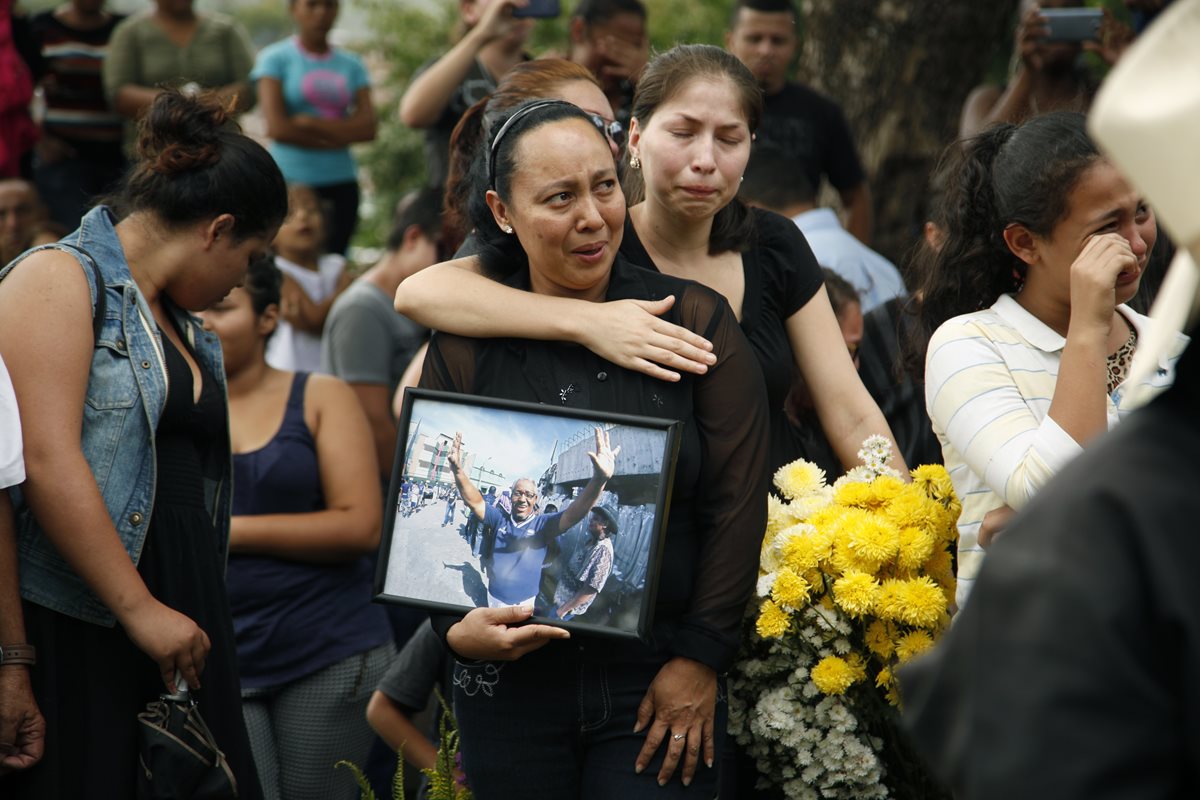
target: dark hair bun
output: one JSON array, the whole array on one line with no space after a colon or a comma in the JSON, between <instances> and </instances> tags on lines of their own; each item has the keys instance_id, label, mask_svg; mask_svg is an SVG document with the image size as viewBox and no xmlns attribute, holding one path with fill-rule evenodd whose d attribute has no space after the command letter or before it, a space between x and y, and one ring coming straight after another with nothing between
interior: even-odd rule
<instances>
[{"instance_id":1,"label":"dark hair bun","mask_svg":"<svg viewBox=\"0 0 1200 800\"><path fill-rule=\"evenodd\" d=\"M231 121L230 111L220 103L215 94L209 93L193 96L186 96L175 90L165 90L158 95L139 123L137 150L139 157L151 171L164 176L171 176L211 167L219 161L221 156L220 133L227 130L237 130L236 124Z\"/></svg>"}]
</instances>

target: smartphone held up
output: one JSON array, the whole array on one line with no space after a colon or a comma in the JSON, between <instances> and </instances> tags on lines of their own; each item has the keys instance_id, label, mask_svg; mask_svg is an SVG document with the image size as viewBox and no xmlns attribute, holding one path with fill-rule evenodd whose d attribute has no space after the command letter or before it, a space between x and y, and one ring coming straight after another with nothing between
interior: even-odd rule
<instances>
[{"instance_id":1,"label":"smartphone held up","mask_svg":"<svg viewBox=\"0 0 1200 800\"><path fill-rule=\"evenodd\" d=\"M1045 20L1044 28L1046 29L1045 42L1073 42L1098 41L1103 14L1100 8L1072 8L1051 8L1041 9L1039 13Z\"/></svg>"},{"instance_id":2,"label":"smartphone held up","mask_svg":"<svg viewBox=\"0 0 1200 800\"><path fill-rule=\"evenodd\" d=\"M513 18L551 18L559 16L561 12L561 5L560 0L530 0L526 6L518 8L513 8L512 14Z\"/></svg>"}]
</instances>

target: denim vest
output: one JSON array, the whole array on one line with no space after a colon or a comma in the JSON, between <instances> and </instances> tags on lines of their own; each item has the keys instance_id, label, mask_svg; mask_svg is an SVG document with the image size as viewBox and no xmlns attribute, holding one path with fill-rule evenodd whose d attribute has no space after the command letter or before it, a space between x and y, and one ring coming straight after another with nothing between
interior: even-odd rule
<instances>
[{"instance_id":1,"label":"denim vest","mask_svg":"<svg viewBox=\"0 0 1200 800\"><path fill-rule=\"evenodd\" d=\"M91 210L82 220L79 229L61 240L87 251L95 261L105 282L106 313L92 357L82 424L81 447L123 546L135 564L140 558L153 508L156 474L155 432L166 402L167 378L162 341L148 304L132 278L110 212L103 206ZM17 497L21 595L27 600L90 623L113 627L116 618L67 564L41 530L22 497ZM189 314L168 306L198 359L225 395L224 371L219 340ZM205 502L217 530L221 554L227 553L232 462L226 445L219 481L205 481ZM41 249L60 249L79 260L95 305L96 287L91 267L76 250L52 244L26 252L0 271L0 281L29 254Z\"/></svg>"}]
</instances>

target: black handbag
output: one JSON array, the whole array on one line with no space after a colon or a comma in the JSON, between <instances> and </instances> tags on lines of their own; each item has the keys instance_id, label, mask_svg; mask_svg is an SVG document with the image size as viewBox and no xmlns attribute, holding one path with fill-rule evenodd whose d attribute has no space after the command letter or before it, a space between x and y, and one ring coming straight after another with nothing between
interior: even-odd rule
<instances>
[{"instance_id":1,"label":"black handbag","mask_svg":"<svg viewBox=\"0 0 1200 800\"><path fill-rule=\"evenodd\" d=\"M188 691L184 688L175 694L163 694L138 715L140 747L138 800L225 800L238 797L236 779Z\"/></svg>"}]
</instances>

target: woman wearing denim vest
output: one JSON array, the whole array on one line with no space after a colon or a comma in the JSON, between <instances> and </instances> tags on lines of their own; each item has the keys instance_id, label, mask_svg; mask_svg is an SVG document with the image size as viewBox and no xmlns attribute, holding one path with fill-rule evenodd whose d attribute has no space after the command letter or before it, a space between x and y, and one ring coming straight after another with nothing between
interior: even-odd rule
<instances>
[{"instance_id":1,"label":"woman wearing denim vest","mask_svg":"<svg viewBox=\"0 0 1200 800\"><path fill-rule=\"evenodd\" d=\"M252 259L262 256L286 212L286 185L269 154L229 123L226 110L212 102L165 91L154 101L139 131L139 161L127 178L116 203L122 217L103 205L86 214L79 229L57 244L30 251L0 271L0 352L9 366L23 418L27 475L18 507L20 578L27 633L39 656L32 684L47 721L46 755L38 766L8 780L5 797L134 797L138 774L136 715L180 674L195 691L203 715L234 769L242 798L260 796L241 714L236 657L224 579L229 524L230 474L226 394L219 342L188 313L209 307L241 282ZM103 303L99 301L92 261L102 277ZM93 331L93 313L103 313L97 333Z\"/></svg>"}]
</instances>

